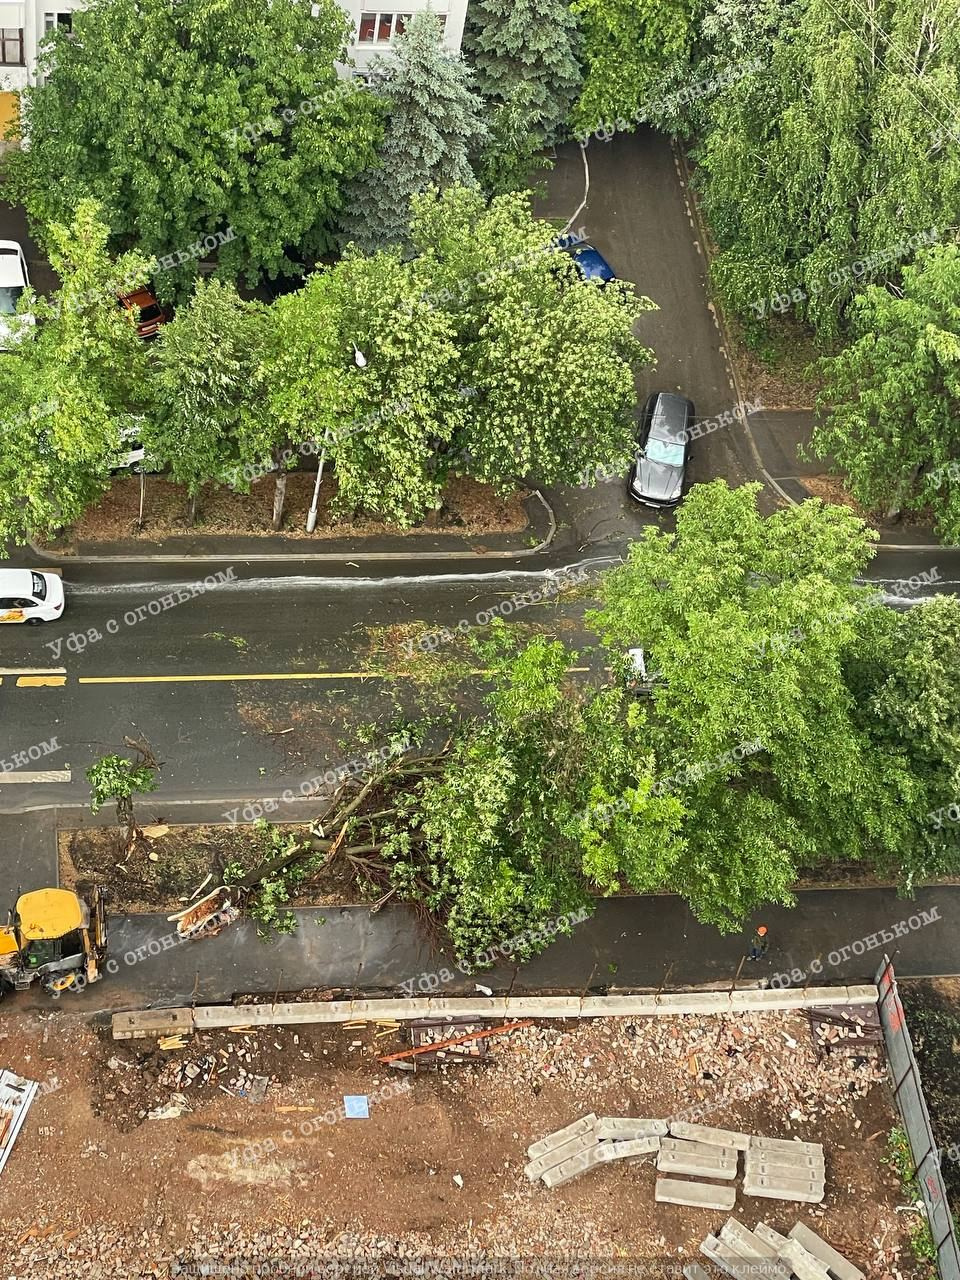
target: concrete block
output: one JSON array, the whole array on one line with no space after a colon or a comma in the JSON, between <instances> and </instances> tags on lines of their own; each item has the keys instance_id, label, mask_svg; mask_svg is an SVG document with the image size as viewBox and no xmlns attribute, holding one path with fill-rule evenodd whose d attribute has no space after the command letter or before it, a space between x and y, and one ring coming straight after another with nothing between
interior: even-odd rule
<instances>
[{"instance_id":1,"label":"concrete block","mask_svg":"<svg viewBox=\"0 0 960 1280\"><path fill-rule=\"evenodd\" d=\"M763 1259L774 1261L778 1258L778 1251L735 1218L729 1218L719 1233L720 1240L726 1243L742 1257Z\"/></svg>"},{"instance_id":2,"label":"concrete block","mask_svg":"<svg viewBox=\"0 0 960 1280\"><path fill-rule=\"evenodd\" d=\"M171 1008L120 1013L112 1015L112 1034L114 1039L126 1039L150 1037L183 1033L192 1034L194 1030L193 1010L185 1008Z\"/></svg>"},{"instance_id":3,"label":"concrete block","mask_svg":"<svg viewBox=\"0 0 960 1280\"><path fill-rule=\"evenodd\" d=\"M609 1161L627 1158L634 1158L660 1151L661 1139L657 1136L651 1136L619 1141L602 1141L599 1146L600 1156L603 1161Z\"/></svg>"},{"instance_id":4,"label":"concrete block","mask_svg":"<svg viewBox=\"0 0 960 1280\"><path fill-rule=\"evenodd\" d=\"M807 1226L798 1222L789 1233L789 1238L795 1240L810 1254L822 1264L839 1280L865 1280L864 1273Z\"/></svg>"},{"instance_id":5,"label":"concrete block","mask_svg":"<svg viewBox=\"0 0 960 1280\"><path fill-rule=\"evenodd\" d=\"M671 1136L722 1147L731 1147L741 1151L748 1150L752 1136L735 1131L723 1130L681 1121L670 1121L670 1132Z\"/></svg>"},{"instance_id":6,"label":"concrete block","mask_svg":"<svg viewBox=\"0 0 960 1280\"><path fill-rule=\"evenodd\" d=\"M672 1136L662 1139L662 1149L669 1151L674 1151L690 1155L720 1156L729 1162L736 1163L740 1153L735 1147L724 1147L708 1143Z\"/></svg>"},{"instance_id":7,"label":"concrete block","mask_svg":"<svg viewBox=\"0 0 960 1280\"><path fill-rule=\"evenodd\" d=\"M661 1014L680 1015L690 1014L707 1015L728 1012L730 1008L729 994L725 992L705 993L671 993L657 997L657 1012Z\"/></svg>"},{"instance_id":8,"label":"concrete block","mask_svg":"<svg viewBox=\"0 0 960 1280\"><path fill-rule=\"evenodd\" d=\"M754 1135L751 1139L748 1150L753 1150L769 1152L785 1152L789 1154L801 1154L819 1157L822 1162L824 1156L823 1145L816 1143L803 1142L798 1140L778 1139Z\"/></svg>"},{"instance_id":9,"label":"concrete block","mask_svg":"<svg viewBox=\"0 0 960 1280\"><path fill-rule=\"evenodd\" d=\"M756 1175L776 1177L807 1178L811 1180L823 1180L825 1170L823 1161L811 1156L794 1156L784 1152L758 1153L747 1151L744 1170L748 1176Z\"/></svg>"},{"instance_id":10,"label":"concrete block","mask_svg":"<svg viewBox=\"0 0 960 1280\"><path fill-rule=\"evenodd\" d=\"M813 1255L808 1252L794 1239L790 1239L780 1248L780 1256L790 1268L798 1280L830 1280L828 1270Z\"/></svg>"},{"instance_id":11,"label":"concrete block","mask_svg":"<svg viewBox=\"0 0 960 1280\"><path fill-rule=\"evenodd\" d=\"M736 1200L736 1189L731 1186L718 1186L707 1183L697 1183L657 1177L655 1189L655 1199L657 1203L666 1203L725 1211L733 1210Z\"/></svg>"},{"instance_id":12,"label":"concrete block","mask_svg":"<svg viewBox=\"0 0 960 1280\"><path fill-rule=\"evenodd\" d=\"M706 1271L697 1262L692 1262L685 1265L682 1269L685 1280L713 1280Z\"/></svg>"},{"instance_id":13,"label":"concrete block","mask_svg":"<svg viewBox=\"0 0 960 1280\"><path fill-rule=\"evenodd\" d=\"M771 1247L779 1255L779 1247L787 1242L787 1238L763 1222L758 1222L754 1229L754 1234Z\"/></svg>"},{"instance_id":14,"label":"concrete block","mask_svg":"<svg viewBox=\"0 0 960 1280\"><path fill-rule=\"evenodd\" d=\"M655 995L633 995L631 996L586 996L580 1002L580 1016L587 1017L600 1016L604 1017L617 1016L652 1016L658 1012Z\"/></svg>"},{"instance_id":15,"label":"concrete block","mask_svg":"<svg viewBox=\"0 0 960 1280\"><path fill-rule=\"evenodd\" d=\"M564 1128L546 1136L545 1138L534 1143L527 1149L527 1155L531 1161L564 1144L575 1138L588 1135L594 1136L594 1128L597 1117L594 1113L589 1113Z\"/></svg>"},{"instance_id":16,"label":"concrete block","mask_svg":"<svg viewBox=\"0 0 960 1280\"><path fill-rule=\"evenodd\" d=\"M818 1204L824 1199L824 1182L782 1177L772 1177L765 1175L754 1176L747 1174L743 1180L743 1193L750 1196Z\"/></svg>"},{"instance_id":17,"label":"concrete block","mask_svg":"<svg viewBox=\"0 0 960 1280\"><path fill-rule=\"evenodd\" d=\"M770 1260L744 1257L724 1241L710 1234L700 1246L701 1252L735 1280L778 1280L783 1273L783 1265Z\"/></svg>"},{"instance_id":18,"label":"concrete block","mask_svg":"<svg viewBox=\"0 0 960 1280\"><path fill-rule=\"evenodd\" d=\"M546 1171L542 1176L542 1181L546 1187L556 1187L577 1177L604 1162L600 1154L601 1148L598 1144L573 1156L562 1163Z\"/></svg>"},{"instance_id":19,"label":"concrete block","mask_svg":"<svg viewBox=\"0 0 960 1280\"><path fill-rule=\"evenodd\" d=\"M879 988L875 985L866 984L849 986L845 989L848 1002L852 1004L856 1003L877 1005L879 998Z\"/></svg>"},{"instance_id":20,"label":"concrete block","mask_svg":"<svg viewBox=\"0 0 960 1280\"><path fill-rule=\"evenodd\" d=\"M675 1139L670 1148L666 1145L670 1140L661 1141L661 1148L657 1160L657 1171L726 1180L734 1180L738 1174L737 1157L735 1151L732 1159L724 1153L725 1149L715 1147L712 1154L685 1149L683 1144L677 1144ZM699 1146L703 1144L689 1144L690 1147Z\"/></svg>"},{"instance_id":21,"label":"concrete block","mask_svg":"<svg viewBox=\"0 0 960 1280\"><path fill-rule=\"evenodd\" d=\"M629 1140L653 1136L665 1137L668 1132L668 1125L665 1120L640 1118L599 1117L595 1123L594 1130L598 1139Z\"/></svg>"},{"instance_id":22,"label":"concrete block","mask_svg":"<svg viewBox=\"0 0 960 1280\"><path fill-rule=\"evenodd\" d=\"M589 1149L597 1144L595 1136L590 1132L570 1139L566 1142L547 1151L524 1166L524 1173L530 1182L535 1182L549 1169L553 1168L582 1151Z\"/></svg>"}]
</instances>

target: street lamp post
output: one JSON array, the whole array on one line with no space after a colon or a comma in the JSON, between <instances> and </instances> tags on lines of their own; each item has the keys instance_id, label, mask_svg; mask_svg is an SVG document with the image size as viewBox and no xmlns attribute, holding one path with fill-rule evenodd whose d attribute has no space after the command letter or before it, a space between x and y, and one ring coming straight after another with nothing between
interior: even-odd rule
<instances>
[{"instance_id":1,"label":"street lamp post","mask_svg":"<svg viewBox=\"0 0 960 1280\"><path fill-rule=\"evenodd\" d=\"M306 523L306 533L314 533L317 524L320 490L322 481L326 454L325 447L321 447L319 451L317 476L313 492L312 500ZM367 366L367 358L354 342L354 362L359 369Z\"/></svg>"}]
</instances>

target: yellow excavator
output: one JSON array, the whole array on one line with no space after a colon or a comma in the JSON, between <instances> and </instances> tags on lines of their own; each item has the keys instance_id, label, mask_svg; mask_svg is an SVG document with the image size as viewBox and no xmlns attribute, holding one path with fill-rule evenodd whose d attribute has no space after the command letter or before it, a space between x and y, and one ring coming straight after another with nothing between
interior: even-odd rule
<instances>
[{"instance_id":1,"label":"yellow excavator","mask_svg":"<svg viewBox=\"0 0 960 1280\"><path fill-rule=\"evenodd\" d=\"M0 999L10 990L23 991L37 981L47 993L56 996L68 991L77 992L101 978L106 952L106 919L103 888L93 885L87 899L70 890L47 888L21 894L6 926L0 926Z\"/></svg>"}]
</instances>

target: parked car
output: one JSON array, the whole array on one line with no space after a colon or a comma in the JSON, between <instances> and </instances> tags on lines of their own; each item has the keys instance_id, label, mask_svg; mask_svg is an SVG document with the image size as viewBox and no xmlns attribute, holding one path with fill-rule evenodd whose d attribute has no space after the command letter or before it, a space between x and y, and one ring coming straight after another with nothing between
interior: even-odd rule
<instances>
[{"instance_id":1,"label":"parked car","mask_svg":"<svg viewBox=\"0 0 960 1280\"><path fill-rule=\"evenodd\" d=\"M690 431L695 419L694 405L689 399L673 393L657 392L649 396L643 410L637 441L637 455L628 479L628 492L635 500L652 507L662 508L675 506L682 497L690 451Z\"/></svg>"},{"instance_id":2,"label":"parked car","mask_svg":"<svg viewBox=\"0 0 960 1280\"><path fill-rule=\"evenodd\" d=\"M146 339L155 338L161 326L166 323L169 317L160 305L152 291L148 287L144 286L129 292L118 296L118 304L134 317L139 338Z\"/></svg>"},{"instance_id":3,"label":"parked car","mask_svg":"<svg viewBox=\"0 0 960 1280\"><path fill-rule=\"evenodd\" d=\"M601 287L617 278L613 270L607 261L593 245L580 243L564 248L569 253L575 264L583 280L598 283Z\"/></svg>"},{"instance_id":4,"label":"parked car","mask_svg":"<svg viewBox=\"0 0 960 1280\"><path fill-rule=\"evenodd\" d=\"M139 415L127 415L120 429L120 449L110 469L112 475L128 471L136 473L154 474L159 470L154 462L146 457L146 451L142 441L142 426L144 419Z\"/></svg>"},{"instance_id":5,"label":"parked car","mask_svg":"<svg viewBox=\"0 0 960 1280\"><path fill-rule=\"evenodd\" d=\"M659 670L651 669L654 665L650 655L642 647L627 649L624 659L627 688L639 696L651 696L657 684L665 683Z\"/></svg>"},{"instance_id":6,"label":"parked car","mask_svg":"<svg viewBox=\"0 0 960 1280\"><path fill-rule=\"evenodd\" d=\"M0 349L9 349L21 341L29 328L35 324L35 318L30 312L17 315L17 306L25 290L31 287L24 252L19 243L14 241L0 240Z\"/></svg>"},{"instance_id":7,"label":"parked car","mask_svg":"<svg viewBox=\"0 0 960 1280\"><path fill-rule=\"evenodd\" d=\"M63 613L65 601L62 580L54 574L24 569L0 569L0 623L25 623L34 624L57 620Z\"/></svg>"}]
</instances>

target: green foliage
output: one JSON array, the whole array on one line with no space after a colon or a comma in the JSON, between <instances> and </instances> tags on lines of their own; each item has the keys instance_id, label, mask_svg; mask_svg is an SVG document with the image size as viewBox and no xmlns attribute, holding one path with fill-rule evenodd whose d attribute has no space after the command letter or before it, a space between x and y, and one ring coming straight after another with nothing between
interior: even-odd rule
<instances>
[{"instance_id":1,"label":"green foliage","mask_svg":"<svg viewBox=\"0 0 960 1280\"><path fill-rule=\"evenodd\" d=\"M91 811L94 815L110 800L116 801L118 820L121 824L132 821L132 800L135 795L155 791L157 786L153 767L145 763L137 763L116 754L109 754L94 762L87 770L85 775L91 786Z\"/></svg>"},{"instance_id":2,"label":"green foliage","mask_svg":"<svg viewBox=\"0 0 960 1280\"><path fill-rule=\"evenodd\" d=\"M553 167L553 162L542 153L543 141L530 120L530 105L534 95L534 87L520 83L505 102L493 104L489 113L489 137L476 162L477 176L482 188L491 195L503 194L525 188L539 170Z\"/></svg>"},{"instance_id":3,"label":"green foliage","mask_svg":"<svg viewBox=\"0 0 960 1280\"><path fill-rule=\"evenodd\" d=\"M813 445L819 456L834 455L855 497L867 507L894 507L917 511L931 510L940 536L951 543L960 540L960 248L952 244L923 252L916 265L903 271L902 297L878 287L869 287L852 308L850 343L835 356L819 362L825 380L820 401L828 416L816 429Z\"/></svg>"},{"instance_id":4,"label":"green foliage","mask_svg":"<svg viewBox=\"0 0 960 1280\"><path fill-rule=\"evenodd\" d=\"M874 617L861 619L855 658L848 663L847 682L855 698L857 722L870 737L878 758L909 777L911 786L901 793L905 822L900 843L892 854L889 867L899 873L907 889L924 878L951 873L960 865L960 823L951 821L947 812L960 796L960 603L955 596L941 595L896 614L886 610ZM877 863L886 869L878 853Z\"/></svg>"},{"instance_id":5,"label":"green foliage","mask_svg":"<svg viewBox=\"0 0 960 1280\"><path fill-rule=\"evenodd\" d=\"M120 430L124 416L137 409L145 396L146 364L143 346L130 321L116 304L117 290L145 280L148 260L141 254L126 254L113 261L106 251L108 233L96 202L85 200L78 204L69 225L52 224L48 233L50 265L61 283L51 300L27 296L23 305L36 315L37 325L27 331L15 350L0 356L0 428L4 440L0 455L0 545L43 538L80 515L88 503L105 488L120 449Z\"/></svg>"},{"instance_id":6,"label":"green foliage","mask_svg":"<svg viewBox=\"0 0 960 1280\"><path fill-rule=\"evenodd\" d=\"M559 683L569 658L562 645L536 641L518 656L504 660L500 688L490 697L490 721L476 721L455 746L450 763L439 776L427 776L407 802L402 821L386 846L394 883L405 895L419 898L443 917L458 955L469 963L491 944L525 932L529 927L587 905L587 897L570 848L557 840L561 813L569 814L573 799L563 781L573 763L565 754L570 741L558 736L559 728L573 729L575 702L564 698ZM520 956L537 950L520 944Z\"/></svg>"},{"instance_id":7,"label":"green foliage","mask_svg":"<svg viewBox=\"0 0 960 1280\"><path fill-rule=\"evenodd\" d=\"M403 35L396 40L390 57L375 64L375 94L389 105L384 136L371 167L366 168L349 186L342 224L344 242L352 241L368 253L383 247L407 244L411 198L431 187L470 186L476 181L468 157L484 143L487 131L482 118L482 102L472 89L472 75L462 61L443 47L440 23L429 10L415 14Z\"/></svg>"},{"instance_id":8,"label":"green foliage","mask_svg":"<svg viewBox=\"0 0 960 1280\"><path fill-rule=\"evenodd\" d=\"M380 130L381 107L371 94L339 81L334 64L344 56L349 23L335 0L266 5L254 0L211 5L202 0L96 0L75 14L72 34L56 33L38 68L38 85L24 91L24 111L29 122L30 148L12 157L10 197L22 200L41 233L49 222L66 220L80 193L98 197L119 244L133 243L156 258L183 252L189 261L159 281L170 292L186 289L196 270L194 243L230 227L236 236L219 251L220 273L232 280L243 272L252 285L261 270L280 274L286 265L285 246L294 245L308 258L331 246L331 225L340 207L342 184L370 163Z\"/></svg>"},{"instance_id":9,"label":"green foliage","mask_svg":"<svg viewBox=\"0 0 960 1280\"><path fill-rule=\"evenodd\" d=\"M896 1126L889 1133L887 1143L887 1153L881 1160L892 1167L900 1180L904 1191L914 1202L920 1204L919 1217L909 1223L909 1229L911 1249L918 1262L936 1263L937 1252L923 1202L914 1162L907 1135L902 1127ZM935 1269L931 1274L936 1275Z\"/></svg>"},{"instance_id":10,"label":"green foliage","mask_svg":"<svg viewBox=\"0 0 960 1280\"><path fill-rule=\"evenodd\" d=\"M393 252L367 257L350 250L334 268L312 276L304 290L277 301L274 343L263 374L269 420L283 424L291 440L315 440L324 457L336 463L339 509L372 511L405 527L439 505L445 469L440 460L460 420L464 402L457 392L462 370L449 317L421 297L415 272ZM364 355L367 364L359 369L352 358L354 344Z\"/></svg>"},{"instance_id":11,"label":"green foliage","mask_svg":"<svg viewBox=\"0 0 960 1280\"><path fill-rule=\"evenodd\" d=\"M789 307L825 337L835 335L850 301L867 280L897 279L913 248L902 244L910 235L953 225L960 192L960 148L949 106L960 90L960 29L951 0L883 0L869 11L854 0L810 0L802 6L763 6L749 23L737 18L738 46L760 50L762 68L737 80L707 104L708 129L698 155L706 209L720 247L713 275L727 303L742 314L769 312L771 297L796 290Z\"/></svg>"},{"instance_id":12,"label":"green foliage","mask_svg":"<svg viewBox=\"0 0 960 1280\"><path fill-rule=\"evenodd\" d=\"M290 862L273 870L263 877L250 892L245 907L247 914L256 922L258 938L272 941L276 936L293 934L297 927L297 918L286 906L323 860L323 854L310 854L297 835L259 818L253 825L253 829L263 840L264 861L269 863L276 859L290 858ZM249 869L239 862L230 862L223 869L223 883L228 886L239 883L249 876Z\"/></svg>"},{"instance_id":13,"label":"green foliage","mask_svg":"<svg viewBox=\"0 0 960 1280\"><path fill-rule=\"evenodd\" d=\"M144 443L149 455L170 471L171 478L195 497L209 481L235 475L237 488L250 488L243 481L242 463L250 463L256 471L270 456L272 423L265 416L256 381L262 357L270 314L262 305L242 301L233 286L216 280L199 280L189 303L179 308L173 320L162 328L156 343L155 395L144 431Z\"/></svg>"},{"instance_id":14,"label":"green foliage","mask_svg":"<svg viewBox=\"0 0 960 1280\"><path fill-rule=\"evenodd\" d=\"M475 71L478 90L489 105L491 137L481 160L479 175L485 188L496 193L523 188L540 149L554 140L573 103L580 84L580 72L576 56L577 44L576 20L565 0L473 0L469 7L464 35L464 54Z\"/></svg>"},{"instance_id":15,"label":"green foliage","mask_svg":"<svg viewBox=\"0 0 960 1280\"><path fill-rule=\"evenodd\" d=\"M460 188L415 199L411 237L418 256L412 265L433 305L447 314L460 355L460 375L468 392L464 397L450 454L458 470L506 491L528 474L539 484L567 483L588 465L618 465L631 450L635 399L634 372L653 357L632 335L633 320L654 305L620 282L601 289L581 281L567 255L549 248L555 233L548 224L531 216L529 195L516 193L485 202L480 192Z\"/></svg>"},{"instance_id":16,"label":"green foliage","mask_svg":"<svg viewBox=\"0 0 960 1280\"><path fill-rule=\"evenodd\" d=\"M695 789L683 786L685 854L671 882L701 917L725 928L765 901L791 902L791 886L801 866L863 860L910 875L930 796L906 749L879 750L869 725L862 724L847 677L848 661L860 651L862 631L884 609L869 592L852 585L871 557L871 534L849 510L812 501L763 519L756 510L757 485L730 490L719 482L694 488L678 513L675 535L650 528L631 549L627 564L604 579L602 609L589 617L614 655L641 644L663 674L653 693L653 743L664 774L689 778L690 762L708 767ZM760 745L737 761L728 757L748 742Z\"/></svg>"},{"instance_id":17,"label":"green foliage","mask_svg":"<svg viewBox=\"0 0 960 1280\"><path fill-rule=\"evenodd\" d=\"M574 0L570 7L578 19L582 38L583 87L569 122L576 132L589 133L602 124L623 119L628 123L649 114L649 102L663 96L664 82L679 79L677 68L687 68L694 34L694 22L700 11L700 0Z\"/></svg>"}]
</instances>

